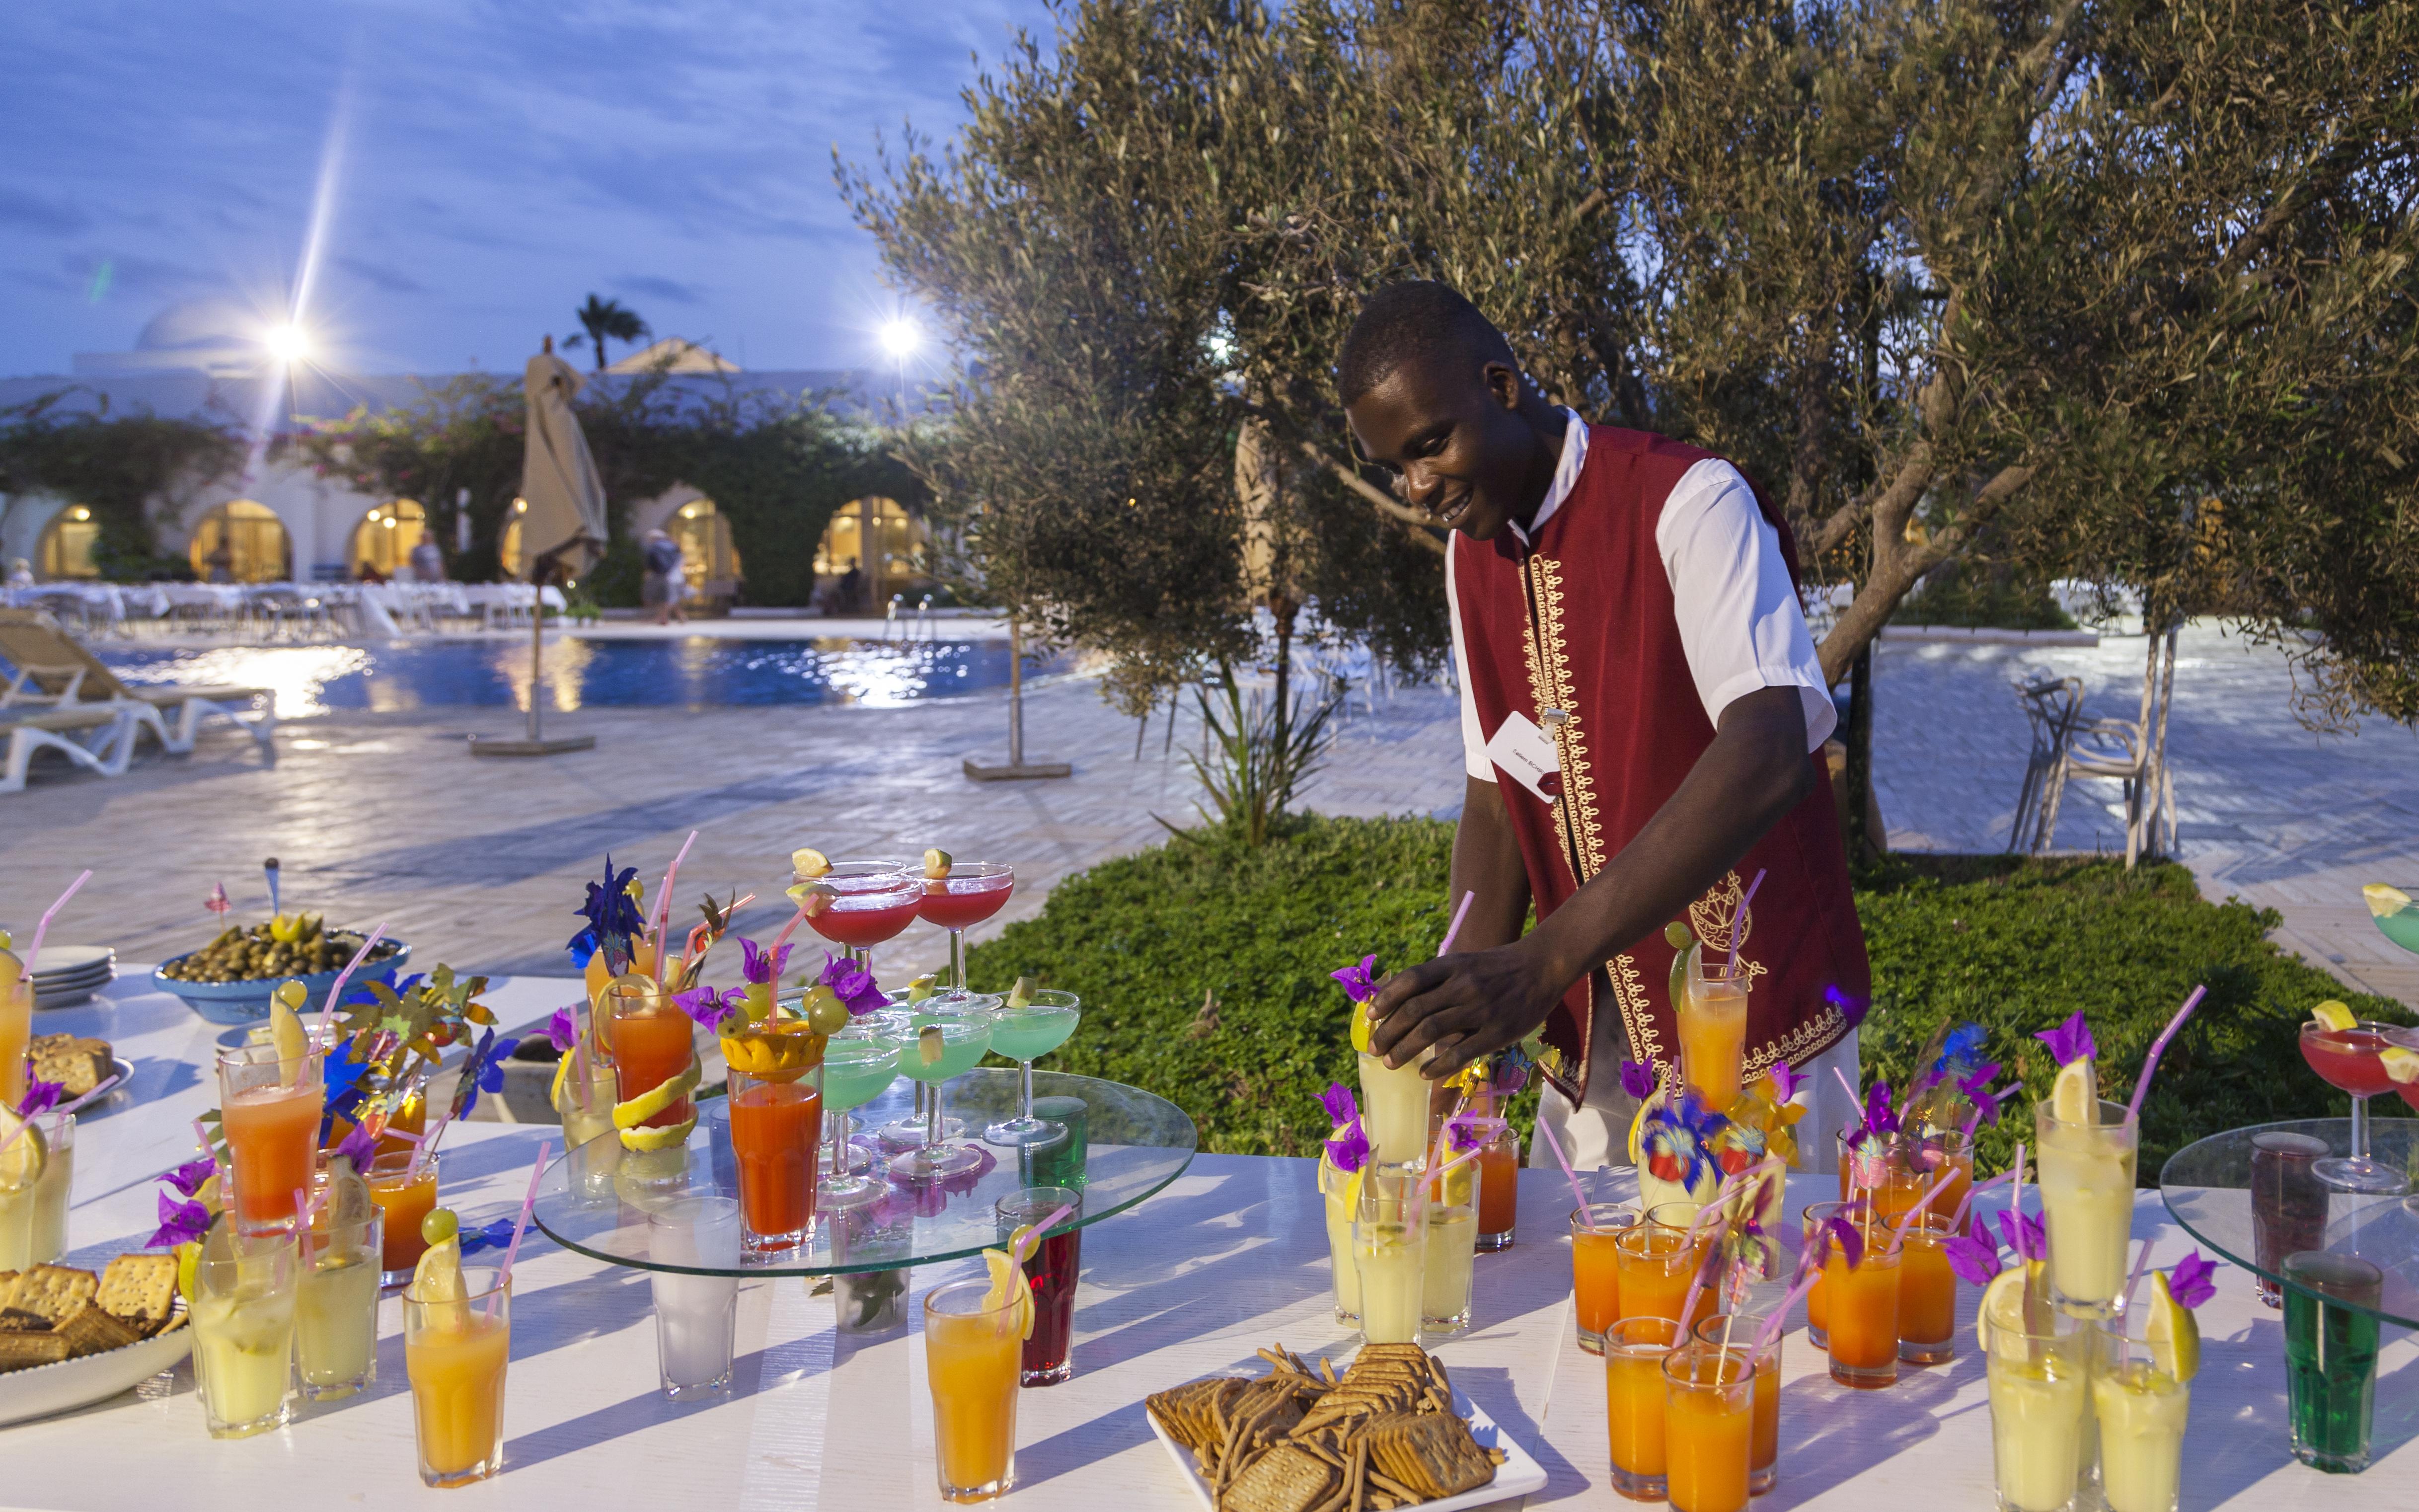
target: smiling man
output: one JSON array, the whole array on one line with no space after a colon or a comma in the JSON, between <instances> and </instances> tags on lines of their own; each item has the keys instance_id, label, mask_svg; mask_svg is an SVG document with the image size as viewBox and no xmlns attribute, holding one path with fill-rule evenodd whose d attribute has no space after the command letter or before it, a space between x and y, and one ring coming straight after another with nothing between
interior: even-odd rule
<instances>
[{"instance_id":1,"label":"smiling man","mask_svg":"<svg viewBox=\"0 0 2419 1512\"><path fill-rule=\"evenodd\" d=\"M1399 496L1452 530L1446 577L1465 744L1466 796L1452 855L1451 896L1476 895L1453 954L1395 973L1375 998L1375 1051L1400 1065L1435 1046L1431 1079L1545 1026L1548 1088L1540 1110L1581 1169L1623 1163L1634 1102L1621 1088L1622 1059L1671 1066L1679 1045L1667 983L1674 952L1662 932L1674 919L1722 948L1746 883L1761 873L1739 958L1751 981L1745 1068L1749 1079L1779 1059L1814 1075L1800 1164L1826 1170L1849 1103L1828 1068L1857 1075L1855 1022L1869 995L1869 969L1835 811L1816 752L1837 720L1795 592L1795 549L1784 524L1728 461L1648 433L1596 426L1548 404L1523 377L1503 335L1471 303L1442 284L1406 282L1378 291L1348 334L1339 363L1340 396L1363 451L1395 473Z\"/></svg>"}]
</instances>

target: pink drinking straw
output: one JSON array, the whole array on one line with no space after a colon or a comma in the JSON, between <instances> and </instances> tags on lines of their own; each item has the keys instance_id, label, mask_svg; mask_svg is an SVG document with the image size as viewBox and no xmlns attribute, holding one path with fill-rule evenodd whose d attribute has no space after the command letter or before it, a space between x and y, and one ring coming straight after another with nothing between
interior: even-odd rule
<instances>
[{"instance_id":1,"label":"pink drinking straw","mask_svg":"<svg viewBox=\"0 0 2419 1512\"><path fill-rule=\"evenodd\" d=\"M1750 1372L1780 1334L1789 1313L1822 1277L1825 1267L1818 1263L1794 1287L1774 1309L1758 1333L1749 1351L1748 1367ZM1826 1246L1830 1242L1826 1237L1824 1242Z\"/></svg>"},{"instance_id":2,"label":"pink drinking straw","mask_svg":"<svg viewBox=\"0 0 2419 1512\"><path fill-rule=\"evenodd\" d=\"M1474 890L1466 890L1436 953L1439 958L1449 952L1460 928L1474 900Z\"/></svg>"},{"instance_id":3,"label":"pink drinking straw","mask_svg":"<svg viewBox=\"0 0 2419 1512\"><path fill-rule=\"evenodd\" d=\"M542 1140L532 1165L532 1175L510 1241L501 1265L496 1286L489 1293L484 1316L493 1319L498 1297L505 1292L516 1253L531 1218L539 1184L551 1146L550 1140Z\"/></svg>"},{"instance_id":4,"label":"pink drinking straw","mask_svg":"<svg viewBox=\"0 0 2419 1512\"><path fill-rule=\"evenodd\" d=\"M656 945L656 958L653 969L653 979L659 988L662 982L665 962L669 952L669 944L663 933L668 919L671 898L679 868L698 835L693 829L674 858L666 875L652 933Z\"/></svg>"},{"instance_id":5,"label":"pink drinking straw","mask_svg":"<svg viewBox=\"0 0 2419 1512\"><path fill-rule=\"evenodd\" d=\"M2145 1061L2128 1108L2129 1115L2137 1117L2158 1062L2168 1043L2204 998L2207 989L2204 983L2196 987L2155 1041Z\"/></svg>"},{"instance_id":6,"label":"pink drinking straw","mask_svg":"<svg viewBox=\"0 0 2419 1512\"><path fill-rule=\"evenodd\" d=\"M330 987L310 1042L324 1051L328 1047L335 1011L349 979L383 936L386 921L380 921ZM308 1057L307 1052L298 1069L295 1087L301 1088L306 1076Z\"/></svg>"},{"instance_id":7,"label":"pink drinking straw","mask_svg":"<svg viewBox=\"0 0 2419 1512\"><path fill-rule=\"evenodd\" d=\"M1591 1206L1568 1158L1548 1122L1541 1117L1534 1124L1536 1133L1543 1137L1569 1180L1582 1223L1590 1232L1597 1232L1591 1210Z\"/></svg>"},{"instance_id":8,"label":"pink drinking straw","mask_svg":"<svg viewBox=\"0 0 2419 1512\"><path fill-rule=\"evenodd\" d=\"M5 1139L0 1139L0 1151L4 1151L14 1144L33 1123L37 1118L46 1117L54 1118L69 1115L111 1090L122 1077L114 1073L86 1093L68 1103L48 1110L43 1114L25 1117Z\"/></svg>"},{"instance_id":9,"label":"pink drinking straw","mask_svg":"<svg viewBox=\"0 0 2419 1512\"><path fill-rule=\"evenodd\" d=\"M29 982L34 976L45 934L54 918L94 872L86 868L67 888L40 918L24 963L23 977Z\"/></svg>"},{"instance_id":10,"label":"pink drinking straw","mask_svg":"<svg viewBox=\"0 0 2419 1512\"><path fill-rule=\"evenodd\" d=\"M1725 974L1735 975L1739 948L1746 932L1751 900L1766 874L1765 870L1760 869L1746 889L1734 913L1731 933L1732 940Z\"/></svg>"},{"instance_id":11,"label":"pink drinking straw","mask_svg":"<svg viewBox=\"0 0 2419 1512\"><path fill-rule=\"evenodd\" d=\"M1746 1192L1749 1182L1774 1169L1786 1169L1777 1156L1768 1155L1765 1159L1721 1182L1711 1200L1695 1214L1684 1238L1684 1247L1695 1243L1710 1214L1716 1215L1718 1223L1726 1225L1732 1220L1724 1210L1727 1199ZM1681 1317L1684 1321L1688 1318L1706 1279L1706 1267L1701 1264L1692 1279L1690 1288L1685 1298Z\"/></svg>"},{"instance_id":12,"label":"pink drinking straw","mask_svg":"<svg viewBox=\"0 0 2419 1512\"><path fill-rule=\"evenodd\" d=\"M200 1146L212 1161L214 1171L220 1181L222 1201L232 1202L232 1195L227 1188L227 1169L216 1145L209 1137L202 1121L197 1117L192 1124Z\"/></svg>"},{"instance_id":13,"label":"pink drinking straw","mask_svg":"<svg viewBox=\"0 0 2419 1512\"><path fill-rule=\"evenodd\" d=\"M2011 1180L2014 1173L2011 1170L1974 1183L1949 1219L1951 1228L1959 1227L1971 1208L1977 1196L1983 1190L2004 1183Z\"/></svg>"},{"instance_id":14,"label":"pink drinking straw","mask_svg":"<svg viewBox=\"0 0 2419 1512\"><path fill-rule=\"evenodd\" d=\"M416 1143L413 1158L408 1166L405 1174L406 1181L416 1180L421 1166L427 1156L433 1151L441 1134L453 1115L453 1107L450 1101L448 1106L440 1113L436 1123L424 1132Z\"/></svg>"},{"instance_id":15,"label":"pink drinking straw","mask_svg":"<svg viewBox=\"0 0 2419 1512\"><path fill-rule=\"evenodd\" d=\"M1020 1272L1031 1248L1036 1247L1048 1230L1073 1211L1073 1204L1063 1204L1037 1223L1031 1225L1021 1240L1011 1245L1009 1251L1012 1271ZM995 1328L995 1335L1005 1330L1005 1318L1004 1314L1000 1325Z\"/></svg>"},{"instance_id":16,"label":"pink drinking straw","mask_svg":"<svg viewBox=\"0 0 2419 1512\"><path fill-rule=\"evenodd\" d=\"M1891 1246L1892 1251L1902 1247L1904 1235L1920 1218L1934 1196L1955 1179L1959 1173L1953 1167L1924 1192L1915 1204L1899 1219L1892 1230Z\"/></svg>"},{"instance_id":17,"label":"pink drinking straw","mask_svg":"<svg viewBox=\"0 0 2419 1512\"><path fill-rule=\"evenodd\" d=\"M788 921L775 937L768 950L768 955L778 955L780 949L790 939L798 927L808 917L805 907L801 903L792 919Z\"/></svg>"}]
</instances>

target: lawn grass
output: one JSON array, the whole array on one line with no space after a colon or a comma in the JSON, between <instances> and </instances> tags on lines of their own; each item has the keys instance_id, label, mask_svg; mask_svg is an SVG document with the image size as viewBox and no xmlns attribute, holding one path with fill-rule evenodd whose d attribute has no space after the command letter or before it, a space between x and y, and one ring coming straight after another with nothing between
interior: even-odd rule
<instances>
[{"instance_id":1,"label":"lawn grass","mask_svg":"<svg viewBox=\"0 0 2419 1512\"><path fill-rule=\"evenodd\" d=\"M1060 884L1039 918L1014 924L972 952L973 980L991 985L1029 974L1085 998L1084 1024L1048 1068L1131 1083L1169 1098L1194 1119L1206 1150L1308 1155L1328 1129L1315 1098L1333 1080L1354 1084L1343 994L1326 974L1373 953L1385 969L1431 954L1449 917L1442 890L1454 831L1437 820L1309 818L1290 822L1286 837L1256 852L1201 834L1104 863ZM2169 1049L2145 1108L2141 1180L2151 1182L2166 1155L2199 1136L2239 1124L2289 1117L2342 1116L2346 1103L2307 1070L2297 1050L2298 1027L2313 1001L2342 996L2363 1016L2408 1023L2412 1016L2386 999L2360 997L2265 941L2273 913L2201 901L2185 869L2083 859L1894 856L1859 877L1857 895L1873 961L1876 998L1861 1038L1865 1072L1901 1085L1932 1028L1945 1017L1980 1022L2023 1089L1998 1128L1982 1132L1980 1165L1998 1170L2032 1127L2028 1095L2045 1095L2056 1068L2031 1034L2084 1010L2097 1036L2107 1095L2125 1098L2149 1043L2196 981L2209 985L2209 999ZM2399 1100L2379 1099L2373 1112L2400 1112ZM1525 1126L1534 1092L1513 1111Z\"/></svg>"}]
</instances>

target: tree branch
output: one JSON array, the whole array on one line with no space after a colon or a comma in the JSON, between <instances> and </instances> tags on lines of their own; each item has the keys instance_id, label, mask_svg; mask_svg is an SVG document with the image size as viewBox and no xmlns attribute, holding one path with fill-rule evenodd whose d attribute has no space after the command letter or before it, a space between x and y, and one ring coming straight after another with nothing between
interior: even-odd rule
<instances>
[{"instance_id":1,"label":"tree branch","mask_svg":"<svg viewBox=\"0 0 2419 1512\"><path fill-rule=\"evenodd\" d=\"M1431 533L1429 520L1422 513L1408 506L1363 478L1355 470L1337 459L1314 441L1303 440L1298 443L1302 455L1330 471L1348 487L1389 517L1410 528L1412 538L1441 556L1446 551L1445 542Z\"/></svg>"}]
</instances>

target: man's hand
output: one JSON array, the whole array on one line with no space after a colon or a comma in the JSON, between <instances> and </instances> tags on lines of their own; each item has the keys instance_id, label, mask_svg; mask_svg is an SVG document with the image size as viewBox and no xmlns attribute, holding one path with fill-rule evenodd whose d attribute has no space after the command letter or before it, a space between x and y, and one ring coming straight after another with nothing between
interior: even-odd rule
<instances>
[{"instance_id":1,"label":"man's hand","mask_svg":"<svg viewBox=\"0 0 2419 1512\"><path fill-rule=\"evenodd\" d=\"M1542 953L1525 940L1502 948L1456 954L1414 964L1386 979L1372 1002L1372 1050L1391 1066L1411 1063L1432 1044L1439 1050L1423 1069L1427 1079L1441 1080L1481 1057L1518 1042L1543 1023L1564 990L1542 963Z\"/></svg>"}]
</instances>

